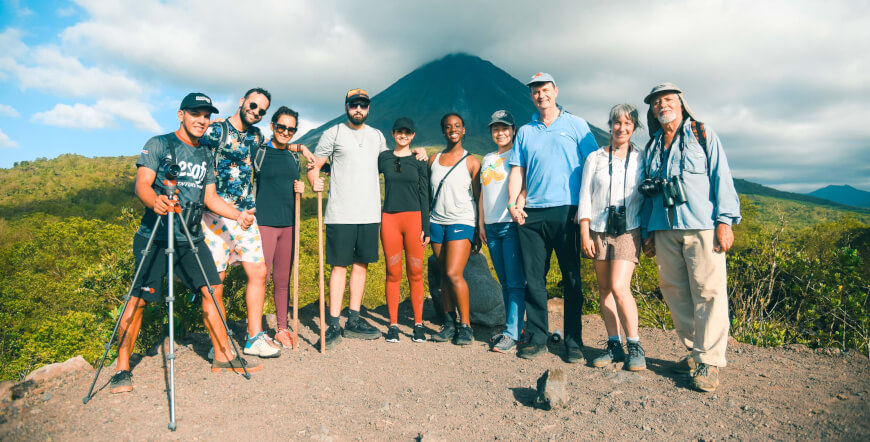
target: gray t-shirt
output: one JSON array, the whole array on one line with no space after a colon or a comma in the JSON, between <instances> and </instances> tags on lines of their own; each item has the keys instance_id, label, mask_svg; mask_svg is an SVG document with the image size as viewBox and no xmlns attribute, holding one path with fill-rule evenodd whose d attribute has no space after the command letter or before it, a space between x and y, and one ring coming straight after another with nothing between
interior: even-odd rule
<instances>
[{"instance_id":1,"label":"gray t-shirt","mask_svg":"<svg viewBox=\"0 0 870 442\"><path fill-rule=\"evenodd\" d=\"M387 150L386 140L380 131L367 125L358 130L352 129L343 122L328 129L322 134L314 153L317 157L329 157L331 164L331 170L328 200L324 223L329 224L367 224L380 222L380 186L377 160L380 152Z\"/></svg>"},{"instance_id":2,"label":"gray t-shirt","mask_svg":"<svg viewBox=\"0 0 870 442\"><path fill-rule=\"evenodd\" d=\"M200 204L203 200L204 187L215 182L212 156L204 146L194 147L183 142L173 133L152 137L144 146L136 163L137 167L147 167L157 173L152 187L157 195L166 195L166 186L163 184L166 172L173 163L169 142L173 144L177 157L174 162L179 166L180 172L177 178L178 199L193 240L197 241L204 238L200 225L201 210L192 210L191 204ZM149 238L158 215L151 209L146 209L136 235ZM166 218L164 215L154 241L167 241L166 231L167 227ZM175 221L175 240L187 246L187 240L176 216Z\"/></svg>"}]
</instances>

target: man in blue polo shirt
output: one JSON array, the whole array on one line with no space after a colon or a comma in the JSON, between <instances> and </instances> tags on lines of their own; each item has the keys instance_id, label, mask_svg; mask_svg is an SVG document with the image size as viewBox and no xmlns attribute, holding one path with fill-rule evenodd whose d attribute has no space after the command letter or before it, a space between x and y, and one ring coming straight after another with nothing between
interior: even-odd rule
<instances>
[{"instance_id":1,"label":"man in blue polo shirt","mask_svg":"<svg viewBox=\"0 0 870 442\"><path fill-rule=\"evenodd\" d=\"M546 73L536 73L527 84L530 88L532 100L538 111L533 116L531 122L521 127L517 133L509 163L512 167L509 182L509 210L513 219L519 224L519 239L527 282L526 304L527 314L526 331L528 338L518 348L518 356L527 359L534 358L547 350L546 343L549 332L547 304L546 273L551 255L554 250L563 276L564 308L565 360L574 364L586 362L582 353L581 314L583 300L580 275L579 229L574 220L577 209L584 158L599 148L588 125L584 120L565 111L556 104L558 89L552 76ZM524 186L527 192L525 201L517 200Z\"/></svg>"}]
</instances>

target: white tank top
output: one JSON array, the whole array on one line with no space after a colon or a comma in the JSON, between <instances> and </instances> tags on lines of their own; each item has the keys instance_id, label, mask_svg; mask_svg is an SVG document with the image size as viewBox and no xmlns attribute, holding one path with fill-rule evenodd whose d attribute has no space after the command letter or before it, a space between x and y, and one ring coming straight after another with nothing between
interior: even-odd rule
<instances>
[{"instance_id":1,"label":"white tank top","mask_svg":"<svg viewBox=\"0 0 870 442\"><path fill-rule=\"evenodd\" d=\"M439 195L430 214L431 222L445 225L462 224L474 227L476 206L473 200L472 181L467 166L467 159L465 157L447 177L443 184ZM431 193L434 197L440 183L447 173L454 166L443 166L439 164L441 153L438 153L431 165L430 179ZM465 156L465 151L461 154Z\"/></svg>"}]
</instances>

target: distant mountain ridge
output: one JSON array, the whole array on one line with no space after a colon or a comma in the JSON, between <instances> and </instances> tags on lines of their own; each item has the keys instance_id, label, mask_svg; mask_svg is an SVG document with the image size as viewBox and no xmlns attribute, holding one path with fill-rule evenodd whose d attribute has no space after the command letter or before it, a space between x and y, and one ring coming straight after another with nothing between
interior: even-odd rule
<instances>
[{"instance_id":1,"label":"distant mountain ridge","mask_svg":"<svg viewBox=\"0 0 870 442\"><path fill-rule=\"evenodd\" d=\"M808 193L808 195L816 197L846 205L870 208L870 192L858 189L848 185L830 185Z\"/></svg>"},{"instance_id":2,"label":"distant mountain ridge","mask_svg":"<svg viewBox=\"0 0 870 442\"><path fill-rule=\"evenodd\" d=\"M415 121L416 133L412 146L444 145L445 141L440 129L440 120L447 112L457 112L465 119L466 134L462 145L470 152L480 154L495 150L488 128L491 113L500 109L506 109L513 114L518 127L530 121L532 115L536 110L529 96L529 89L521 82L490 62L468 54L456 53L426 64L406 75L372 98L371 111L366 123L382 131L387 139L389 147L393 145L390 133L394 120L404 115ZM345 120L346 116L342 114L306 134L298 141L313 148L326 129ZM610 135L605 131L590 125L599 145L606 144Z\"/></svg>"},{"instance_id":3,"label":"distant mountain ridge","mask_svg":"<svg viewBox=\"0 0 870 442\"><path fill-rule=\"evenodd\" d=\"M845 209L861 213L870 213L870 209L836 202L826 199L814 196L797 193L782 191L742 179L734 178L735 188L739 194L750 195L758 195L791 200Z\"/></svg>"}]
</instances>

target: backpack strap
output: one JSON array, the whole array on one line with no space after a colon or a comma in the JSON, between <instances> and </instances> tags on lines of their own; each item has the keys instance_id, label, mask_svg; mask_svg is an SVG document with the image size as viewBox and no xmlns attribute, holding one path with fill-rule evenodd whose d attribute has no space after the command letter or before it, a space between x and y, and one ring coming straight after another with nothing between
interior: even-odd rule
<instances>
[{"instance_id":1,"label":"backpack strap","mask_svg":"<svg viewBox=\"0 0 870 442\"><path fill-rule=\"evenodd\" d=\"M470 155L470 153L466 151L462 158L449 169L440 182L434 195L430 203L430 212L433 210L443 185L450 173ZM436 161L438 161L436 157Z\"/></svg>"},{"instance_id":2,"label":"backpack strap","mask_svg":"<svg viewBox=\"0 0 870 442\"><path fill-rule=\"evenodd\" d=\"M697 140L698 140L704 151L705 155L707 154L707 143L705 127L703 122L692 120L691 125L691 129Z\"/></svg>"}]
</instances>

